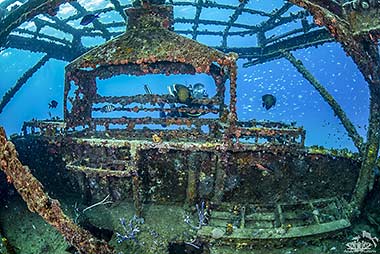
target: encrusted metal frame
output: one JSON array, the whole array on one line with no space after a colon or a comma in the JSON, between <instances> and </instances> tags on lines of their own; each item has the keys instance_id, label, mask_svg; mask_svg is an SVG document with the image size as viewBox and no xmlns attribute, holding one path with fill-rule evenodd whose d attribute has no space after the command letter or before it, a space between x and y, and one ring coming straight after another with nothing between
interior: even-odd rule
<instances>
[{"instance_id":1,"label":"encrusted metal frame","mask_svg":"<svg viewBox=\"0 0 380 254\"><path fill-rule=\"evenodd\" d=\"M105 126L104 136L111 131L109 124L120 124L127 125L128 135L134 130L136 120L140 124L158 124L195 125L195 131L179 131L156 137L151 136L155 131L142 133L145 138L150 137L154 140L141 142L127 141L122 145L129 147L131 164L126 174L118 177L130 177L134 201L137 214L142 215L141 196L141 180L138 174L137 163L140 159L140 151L146 151L150 149L173 150L190 149L196 151L214 151L216 155L214 194L211 201L223 208L224 181L233 151L253 151L257 150L270 151L274 154L291 151L298 155L302 150L305 134L301 128L280 123L270 123L244 122L238 122L236 111L236 61L238 57L248 60L246 67L285 56L320 93L342 122L363 158L361 168L354 192L349 204L344 204L343 214L347 213L340 224L318 226L329 231L349 226L348 219L353 217L372 187L374 175L372 171L378 155L380 138L380 58L377 43L380 35L378 19L372 19L373 15L378 15L380 7L378 1L356 0L352 1L294 0L289 1L306 9L313 15L314 25L308 21L309 14L303 10L285 15L292 5L287 2L279 9L269 13L245 8L249 1L242 1L236 6L221 5L213 2L199 0L197 3L179 2L170 2L175 6L192 5L197 10L193 21L178 18L168 19L156 11L163 7L146 5L142 8L130 9L132 15L148 11L151 15L140 24L158 24L158 27L171 28L173 22L194 23L190 31L176 31L181 34L189 34L196 40L200 34L221 36L221 46L215 47L221 51L234 51L238 54L226 55L212 49L196 46L187 41L200 55L193 60L183 51L178 54L173 54L177 50L167 46L155 51L143 52L132 46L125 56L125 52L118 52L118 39L113 39L103 47L96 48L88 52L68 66L65 84L65 123L57 122L31 121L23 126L24 133L29 134L28 129L37 134L41 134L55 138L72 134L70 144L79 147L99 142L92 138L88 139L96 130L96 124ZM129 108L123 107L131 103L162 102L166 103L171 102L172 98L158 95L139 95L131 97L99 97L96 93L96 82L95 77L106 78L123 73L137 75L160 73L172 74L179 73L207 73L215 79L218 96L200 103L219 105L215 113L219 113L219 120L209 119L168 119L164 121L143 118L114 120L100 119L94 120L91 115L93 103L109 102L122 105L122 109L131 112L139 112L141 108ZM80 42L82 36L103 36L106 41L119 33L108 30L122 24L103 24L98 21L94 22L94 30L76 29L64 23L70 20L78 19L86 13L85 9L75 2L70 3L79 13L64 20L54 17L44 20L35 16L42 13L56 14L56 6L66 1L42 1L34 0L17 9L0 22L6 28L0 34L0 43L6 48L22 48L48 54L30 69L4 97L1 104L1 110L27 80L36 71L50 58L71 60L87 51ZM344 49L353 59L369 84L370 96L370 117L366 143L365 144L344 112L328 92L323 87L289 51L327 42L334 39L341 43ZM200 15L203 8L213 8L232 9L233 13L227 22L201 20ZM235 35L242 36L255 33L258 43L257 47L243 48L228 48L228 38ZM266 38L264 33L278 26L296 20L300 20L301 28L274 37ZM196 199L196 191L197 171L189 168L185 202L194 203ZM268 17L267 21L257 25L245 25L236 23L241 13L249 13ZM73 35L71 42L39 33L44 26L50 26L62 31L67 31ZM112 170L107 172L100 168L87 167L79 163L68 163L69 169L90 174L113 174ZM228 112L225 107L223 93L226 73L230 80L230 105ZM201 143L196 144L172 142L161 142L169 137L185 138L198 137ZM226 26L223 32L199 31L200 24ZM33 19L38 29L33 32L17 28L21 23ZM280 230L280 238L287 234L287 226L281 220L282 212L278 211L277 215L281 223ZM72 85L77 86L76 95L69 103L73 104L68 108L68 92ZM209 125L213 135L204 136L198 131L201 125ZM125 19L120 2L113 0L114 9ZM32 34L37 44L25 44L29 39L21 34ZM9 172L5 169L6 174L16 181L22 182L22 177ZM242 138L254 139L254 144L243 144L238 141ZM130 23L129 31L140 27L138 23ZM114 142L101 141L103 145L114 147ZM75 130L78 125L89 129L83 132ZM244 31L231 32L232 26ZM240 243L244 243L244 231L239 239ZM76 50L68 51L68 45L75 46ZM314 219L316 223L321 224L317 214ZM327 200L328 203L340 205L333 200ZM317 29L316 26L323 26L328 29ZM158 110L154 108L143 108L142 110ZM262 144L258 141L262 138L267 140ZM110 12L110 8L105 8L102 12ZM164 39L171 35L162 33ZM141 133L134 133L135 137L140 137ZM311 202L309 205L312 209L315 204ZM191 159L195 162L198 155ZM108 51L113 48L116 53ZM167 55L159 54L168 51ZM125 133L116 134L122 137ZM199 231L200 236L205 234Z\"/></svg>"}]
</instances>

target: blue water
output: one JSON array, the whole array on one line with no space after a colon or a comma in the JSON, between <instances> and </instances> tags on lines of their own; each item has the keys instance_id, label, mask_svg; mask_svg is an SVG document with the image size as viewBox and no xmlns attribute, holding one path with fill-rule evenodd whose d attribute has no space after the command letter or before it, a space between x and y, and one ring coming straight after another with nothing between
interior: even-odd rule
<instances>
[{"instance_id":1,"label":"blue water","mask_svg":"<svg viewBox=\"0 0 380 254\"><path fill-rule=\"evenodd\" d=\"M252 119L291 122L296 122L307 130L306 145L322 145L329 148L346 148L357 151L339 120L334 114L330 107L319 94L296 70L285 58L246 68L241 67L246 60L238 60L238 116L240 120L248 120ZM327 43L322 46L299 50L292 52L333 96L342 107L361 135L365 138L366 128L368 121L369 93L367 84L350 57L348 57L338 43ZM4 126L8 134L19 133L23 122L33 119L49 119L49 114L62 118L63 114L62 103L63 99L63 90L64 68L67 62L52 59L36 73L28 81L5 108L0 115L0 125ZM42 58L43 54L11 49L0 52L0 97L13 86L17 80L27 70ZM176 77L154 76L150 75L139 79L140 84L148 83L155 92L165 93L167 85L174 82L183 81L182 77ZM122 76L106 81L109 83L116 82L114 87L107 85L107 93L119 94L118 89L125 89L125 95L130 87L119 85L131 81L130 77ZM227 45L232 47L257 45L255 36L239 37L235 36L230 38ZM266 11L280 7L283 1L257 1L249 2L247 7L259 9ZM267 111L261 105L261 96L267 93L274 94L277 98L276 106ZM222 10L218 13L203 11L203 18L225 21L231 13ZM194 7L175 7L175 17L194 18ZM196 40L211 46L220 46L221 40L212 36L199 36ZM264 17L249 14L239 17L239 23L246 24L250 22L261 23ZM104 7L109 1L78 1L91 10ZM102 16L100 21L106 21L114 19L120 22L120 16L115 12ZM191 84L202 81L203 76L186 76L186 83ZM58 17L62 18L70 16L70 8L65 5L60 10ZM87 39L83 43L90 45L94 45L105 42L101 39ZM57 109L48 109L48 103L53 99L59 101ZM268 35L282 32L293 28L284 26L277 30L273 30ZM175 29L188 29L192 24L177 24ZM224 0L217 3L238 4L238 1ZM223 30L225 27L214 27L214 31ZM289 11L299 10L296 6Z\"/></svg>"}]
</instances>

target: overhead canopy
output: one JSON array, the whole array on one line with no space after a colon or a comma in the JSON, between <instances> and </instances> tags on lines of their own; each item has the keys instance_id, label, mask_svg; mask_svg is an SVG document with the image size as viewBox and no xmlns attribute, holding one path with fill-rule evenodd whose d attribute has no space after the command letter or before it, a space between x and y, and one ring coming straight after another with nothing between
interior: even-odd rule
<instances>
[{"instance_id":1,"label":"overhead canopy","mask_svg":"<svg viewBox=\"0 0 380 254\"><path fill-rule=\"evenodd\" d=\"M128 29L124 34L103 44L89 51L75 60L67 66L67 71L73 71L88 68L96 69L100 67L115 65L124 65L128 64L147 65L160 62L171 63L182 63L191 65L196 72L209 72L211 64L217 62L222 65L227 56L224 53L193 40L170 31L172 20L172 6L155 6L144 8L130 8L126 12L129 17Z\"/></svg>"}]
</instances>

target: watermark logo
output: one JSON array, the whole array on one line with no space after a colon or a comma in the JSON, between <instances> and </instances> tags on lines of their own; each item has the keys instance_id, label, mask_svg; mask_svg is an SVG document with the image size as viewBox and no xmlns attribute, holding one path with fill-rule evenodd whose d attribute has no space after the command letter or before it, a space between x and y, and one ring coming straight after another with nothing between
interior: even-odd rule
<instances>
[{"instance_id":1,"label":"watermark logo","mask_svg":"<svg viewBox=\"0 0 380 254\"><path fill-rule=\"evenodd\" d=\"M352 241L347 243L346 246L345 253L376 253L375 249L379 240L377 237L372 237L370 233L362 230L362 234L352 238Z\"/></svg>"}]
</instances>

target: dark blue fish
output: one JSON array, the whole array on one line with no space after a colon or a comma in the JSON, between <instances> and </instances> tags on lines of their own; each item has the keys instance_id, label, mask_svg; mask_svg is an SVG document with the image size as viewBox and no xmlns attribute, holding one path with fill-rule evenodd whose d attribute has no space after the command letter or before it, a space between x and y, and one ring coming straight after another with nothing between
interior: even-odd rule
<instances>
[{"instance_id":1,"label":"dark blue fish","mask_svg":"<svg viewBox=\"0 0 380 254\"><path fill-rule=\"evenodd\" d=\"M276 104L276 97L270 94L266 94L262 96L262 106L265 107L266 110L268 110Z\"/></svg>"},{"instance_id":2,"label":"dark blue fish","mask_svg":"<svg viewBox=\"0 0 380 254\"><path fill-rule=\"evenodd\" d=\"M85 26L91 23L97 18L99 18L99 14L87 14L89 15L85 15L82 19L80 23L80 25Z\"/></svg>"},{"instance_id":3,"label":"dark blue fish","mask_svg":"<svg viewBox=\"0 0 380 254\"><path fill-rule=\"evenodd\" d=\"M49 108L56 108L58 104L59 103L55 100L53 100L48 104Z\"/></svg>"}]
</instances>

